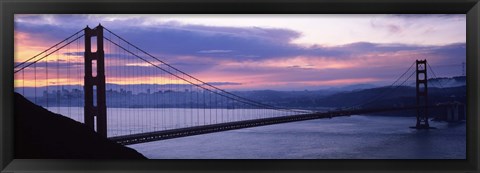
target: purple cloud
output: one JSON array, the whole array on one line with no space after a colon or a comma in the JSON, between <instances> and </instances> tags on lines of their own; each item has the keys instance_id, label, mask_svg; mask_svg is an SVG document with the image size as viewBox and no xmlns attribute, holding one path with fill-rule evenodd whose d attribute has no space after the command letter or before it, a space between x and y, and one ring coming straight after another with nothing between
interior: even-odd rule
<instances>
[{"instance_id":1,"label":"purple cloud","mask_svg":"<svg viewBox=\"0 0 480 173\"><path fill-rule=\"evenodd\" d=\"M300 37L302 33L287 29L275 28L243 27L225 27L198 25L181 25L174 22L145 26L141 26L145 19L141 18L133 18L125 20L106 20L102 18L82 15L68 15L52 16L55 23L65 23L65 25L56 25L39 22L47 19L43 16L28 15L16 19L15 30L21 32L30 33L45 40L59 41L84 27L90 23L100 23L137 46L175 67L193 74L214 69L217 74L238 75L275 74L270 76L270 80L303 81L328 80L372 77L388 79L399 74L411 63L386 65L378 67L373 64L361 68L320 70L294 64L287 67L245 67L219 68L223 62L244 62L251 61L260 63L269 60L281 61L285 58L296 57L323 58L327 59L348 61L363 58L368 55L381 61L396 56L401 53L409 53L412 59L430 59L431 66L440 66L438 74L453 75L456 69L444 65L459 64L465 60L466 56L465 42L438 46L412 45L395 43L385 44L362 42L327 47L318 45L306 47L291 42ZM114 76L152 76L166 73L152 66L134 65L144 63L141 59L134 57L112 45L107 45L110 49L106 54L106 58L121 64L107 64L107 74ZM155 63L159 62L147 56L120 42L122 46ZM388 26L392 32L401 32L402 28L393 24ZM71 52L63 55L72 56L83 56L83 52ZM105 31L105 37L118 42L120 41L112 35ZM217 83L217 85L238 85L234 83ZM68 68L68 65L59 64L63 68ZM170 70L163 65L159 65L163 68Z\"/></svg>"}]
</instances>

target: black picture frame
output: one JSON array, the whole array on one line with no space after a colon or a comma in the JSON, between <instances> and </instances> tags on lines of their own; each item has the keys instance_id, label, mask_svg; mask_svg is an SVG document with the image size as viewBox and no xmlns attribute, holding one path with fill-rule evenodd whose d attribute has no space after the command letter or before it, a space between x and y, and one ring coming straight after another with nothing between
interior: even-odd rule
<instances>
[{"instance_id":1,"label":"black picture frame","mask_svg":"<svg viewBox=\"0 0 480 173\"><path fill-rule=\"evenodd\" d=\"M479 172L479 118L479 82L480 64L478 60L480 51L480 4L478 0L312 0L246 0L242 1L230 0L45 0L41 1L27 0L1 0L0 5L1 16L0 49L1 54L0 63L1 67L0 112L0 159L2 172L82 172L87 171L110 172L208 172L333 172L369 172L373 171L386 172ZM13 102L13 64L14 46L13 41L14 15L23 13L38 14L61 14L65 13L80 14L145 14L149 13L206 14L313 14L321 13L330 14L429 14L437 13L446 14L458 13L467 15L467 119L467 160L461 160L140 160L52 160L14 159Z\"/></svg>"}]
</instances>

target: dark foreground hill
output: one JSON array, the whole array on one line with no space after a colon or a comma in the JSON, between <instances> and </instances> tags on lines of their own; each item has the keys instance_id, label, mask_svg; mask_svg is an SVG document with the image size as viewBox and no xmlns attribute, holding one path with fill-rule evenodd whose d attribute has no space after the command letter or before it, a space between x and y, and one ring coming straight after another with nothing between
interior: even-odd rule
<instances>
[{"instance_id":1,"label":"dark foreground hill","mask_svg":"<svg viewBox=\"0 0 480 173\"><path fill-rule=\"evenodd\" d=\"M113 142L99 135L82 124L61 115L53 113L43 108L32 103L19 94L15 93L14 101L15 101L14 113L15 123L15 157L19 159L146 159L143 155L132 149Z\"/></svg>"}]
</instances>

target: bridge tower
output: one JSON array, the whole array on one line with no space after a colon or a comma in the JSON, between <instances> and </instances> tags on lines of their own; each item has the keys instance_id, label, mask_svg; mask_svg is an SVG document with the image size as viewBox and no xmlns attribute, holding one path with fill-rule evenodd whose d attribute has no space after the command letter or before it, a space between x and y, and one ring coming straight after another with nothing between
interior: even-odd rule
<instances>
[{"instance_id":1,"label":"bridge tower","mask_svg":"<svg viewBox=\"0 0 480 173\"><path fill-rule=\"evenodd\" d=\"M85 34L85 43L84 62L85 66L84 87L85 104L84 109L84 121L87 126L93 130L95 130L95 123L96 125L96 131L102 136L107 137L106 101L105 76L104 59L103 30L103 26L99 25L95 28L91 29L87 26L84 30ZM96 51L92 53L92 38L96 43Z\"/></svg>"},{"instance_id":2,"label":"bridge tower","mask_svg":"<svg viewBox=\"0 0 480 173\"><path fill-rule=\"evenodd\" d=\"M427 61L426 59L424 60L416 60L416 96L417 110L417 114L416 119L417 117L416 128L418 129L429 128L428 117L428 98L427 67Z\"/></svg>"}]
</instances>

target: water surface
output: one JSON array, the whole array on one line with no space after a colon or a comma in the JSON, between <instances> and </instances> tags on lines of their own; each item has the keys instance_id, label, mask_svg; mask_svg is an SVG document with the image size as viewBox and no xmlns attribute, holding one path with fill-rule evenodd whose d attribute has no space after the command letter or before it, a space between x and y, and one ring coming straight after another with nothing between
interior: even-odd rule
<instances>
[{"instance_id":1,"label":"water surface","mask_svg":"<svg viewBox=\"0 0 480 173\"><path fill-rule=\"evenodd\" d=\"M402 117L368 116L358 115L347 117L340 117L329 119L323 119L281 124L221 132L166 140L132 145L128 146L135 149L151 159L466 159L466 148L465 123L431 122L431 126L438 128L430 130L417 130L408 128L415 124L415 117Z\"/></svg>"}]
</instances>

